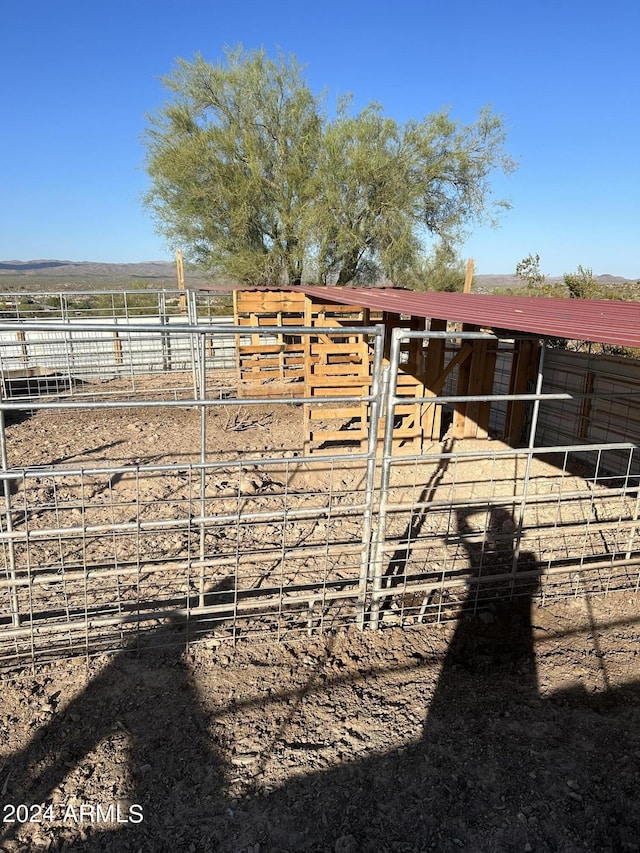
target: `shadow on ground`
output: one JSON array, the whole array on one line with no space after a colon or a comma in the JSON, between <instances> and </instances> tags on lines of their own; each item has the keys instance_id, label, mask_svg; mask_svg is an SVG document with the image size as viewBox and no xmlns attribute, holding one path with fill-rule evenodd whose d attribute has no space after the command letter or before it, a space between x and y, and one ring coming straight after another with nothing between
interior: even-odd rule
<instances>
[{"instance_id":1,"label":"shadow on ground","mask_svg":"<svg viewBox=\"0 0 640 853\"><path fill-rule=\"evenodd\" d=\"M538 687L531 615L536 580L518 588L519 595L484 614L463 613L441 664L435 689L421 696L410 687L430 662L420 654L414 655L402 678L407 690L388 697L386 712L391 717L408 701L422 723L419 736L398 748L396 744L379 747L354 760L292 778L277 787L262 786L259 774L238 796L232 790L239 763L229 761L230 745L218 741L216 718L240 713L251 705L258 717L277 701L291 709L275 722L284 730L307 694L327 691L341 679L365 686L383 673L363 667L356 673L328 677L320 659L302 688L290 689L285 678L278 694L265 684L264 691L240 702L230 682L228 702L214 710L203 700L181 647L179 622L160 627L154 639L169 649L136 657L123 652L110 660L82 692L35 733L26 748L10 758L2 799L9 803L51 803L52 792L71 775L66 798L78 810L90 780L82 776L83 760L92 753L92 774L101 774L101 765L122 738L127 744L117 778L99 779L105 799L124 789L128 796L119 799L121 825L67 825L38 845L23 840L22 828L6 823L1 850L136 851L329 851L333 853L439 851L610 852L639 850L640 682L594 695L576 687L543 697ZM360 727L380 727L381 715L362 700ZM522 554L518 564L532 574L534 555ZM468 545L471 578L479 555ZM132 804L138 804L144 817L138 824ZM507 564L514 553L499 557Z\"/></svg>"}]
</instances>

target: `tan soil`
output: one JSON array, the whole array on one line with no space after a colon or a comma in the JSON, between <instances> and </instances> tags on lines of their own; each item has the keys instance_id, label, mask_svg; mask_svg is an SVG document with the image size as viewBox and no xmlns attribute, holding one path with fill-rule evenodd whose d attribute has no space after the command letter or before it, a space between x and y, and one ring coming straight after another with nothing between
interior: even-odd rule
<instances>
[{"instance_id":1,"label":"tan soil","mask_svg":"<svg viewBox=\"0 0 640 853\"><path fill-rule=\"evenodd\" d=\"M53 803L53 822L5 826L4 850L219 851L551 851L603 853L639 849L640 675L637 602L620 594L588 603L578 600L534 609L530 626L526 614L493 613L493 620L468 617L457 628L428 626L360 633L355 629L299 644L243 645L223 651L197 644L187 656L179 652L97 660L87 672L81 662L64 662L27 674L5 677L2 694L0 782L4 803ZM130 804L142 805L142 824L103 825L62 820L66 808L120 802L122 820Z\"/></svg>"},{"instance_id":2,"label":"tan soil","mask_svg":"<svg viewBox=\"0 0 640 853\"><path fill-rule=\"evenodd\" d=\"M18 803L44 807L39 822L3 823L1 851L225 851L237 853L468 851L538 853L614 853L640 850L640 664L638 598L629 592L605 597L552 602L541 607L526 594L511 607L494 603L449 625L414 624L362 632L351 628L293 642L255 644L243 637L235 648L207 638L185 650L180 627L159 626L148 644L167 648L134 654L126 651L90 661L66 660L3 676L0 698L0 797L5 821ZM169 459L182 463L198 461L199 413L172 409L170 431L166 411L148 409L134 414L77 412L63 424L58 414L46 411L9 428L11 465L49 464L53 457L66 465L151 463ZM245 452L292 455L301 447L301 415L297 406L265 407L250 410L263 424L250 430L228 431L227 409L209 415L208 450L234 460ZM393 498L420 495L428 481L394 473ZM558 478L557 469L540 462L536 488L549 489ZM493 467L490 478L508 490L513 471ZM101 820L108 806L120 806L120 824ZM451 468L436 483L445 496L455 477ZM457 469L457 489L468 479L471 496L477 478ZM110 486L124 504L129 484L123 479ZM327 481L306 475L303 485L321 492ZM361 488L345 466L343 491ZM141 805L142 823L125 822L138 814L131 804ZM460 559L473 560L473 552L461 550ZM148 505L159 498L149 485ZM84 821L75 821L84 802ZM408 520L399 514L398 532Z\"/></svg>"}]
</instances>

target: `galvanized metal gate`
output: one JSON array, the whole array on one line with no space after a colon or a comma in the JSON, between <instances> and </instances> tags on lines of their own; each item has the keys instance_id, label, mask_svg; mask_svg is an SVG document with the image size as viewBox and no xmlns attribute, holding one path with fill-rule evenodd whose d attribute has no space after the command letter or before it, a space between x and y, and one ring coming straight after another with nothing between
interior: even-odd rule
<instances>
[{"instance_id":1,"label":"galvanized metal gate","mask_svg":"<svg viewBox=\"0 0 640 853\"><path fill-rule=\"evenodd\" d=\"M397 377L401 373L403 344L415 340L428 347L435 341L445 342L452 364L466 342L485 342L496 347L503 341L511 346L514 340L480 332L424 332L395 329L392 336L385 386L385 428L376 514L377 528L372 550L370 624L438 621L455 616L462 608L491 609L497 601L519 595L546 597L607 592L616 589L638 590L640 583L640 543L638 521L640 501L640 453L636 442L603 442L552 446L536 444L539 418L562 402L580 409L587 394L543 390L545 349L541 348L536 378L526 393L459 393L453 371L448 390L421 398L426 411L435 407L480 418L479 406L501 407L503 420L509 405L523 407L525 429L521 446L511 446L494 434L459 441L452 428L417 456L394 452L392 437L395 409L404 402L397 392Z\"/></svg>"},{"instance_id":2,"label":"galvanized metal gate","mask_svg":"<svg viewBox=\"0 0 640 853\"><path fill-rule=\"evenodd\" d=\"M121 372L117 377L65 387L63 397L27 389L27 396L3 399L0 441L4 503L0 531L4 561L0 590L0 665L9 666L74 655L153 647L200 638L215 645L244 638L281 639L354 622L364 627L367 611L371 538L376 495L377 423L380 417L383 334L382 327L323 328L322 336L338 339L364 335L373 353L370 386L335 397L236 398L210 369L218 336L229 336L229 327L181 325L175 328L131 324L119 332ZM303 456L300 408L357 404L367 406L372 427L365 451ZM28 350L37 357L37 334L48 336L40 346L49 347L54 333L59 347L83 344L86 349L112 333L112 326L60 327L34 324ZM141 351L155 352L162 337L170 334L173 351L184 353L183 376L177 379L175 360L170 375L160 364L158 378L135 375ZM13 441L4 419L38 412L29 422L34 456L20 456L22 443ZM274 417L282 434L272 433L276 446L261 444L261 433ZM272 328L244 328L237 333L270 336ZM314 328L290 327L289 335L318 335ZM93 370L112 369L102 359Z\"/></svg>"}]
</instances>

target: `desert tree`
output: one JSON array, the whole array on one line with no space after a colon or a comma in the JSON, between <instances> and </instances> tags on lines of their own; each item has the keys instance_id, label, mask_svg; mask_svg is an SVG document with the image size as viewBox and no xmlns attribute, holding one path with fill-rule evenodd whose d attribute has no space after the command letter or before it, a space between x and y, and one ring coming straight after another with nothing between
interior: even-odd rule
<instances>
[{"instance_id":1,"label":"desert tree","mask_svg":"<svg viewBox=\"0 0 640 853\"><path fill-rule=\"evenodd\" d=\"M527 256L517 263L515 270L516 277L522 280L528 287L532 288L541 287L546 282L546 276L540 271L540 255L531 253Z\"/></svg>"},{"instance_id":2,"label":"desert tree","mask_svg":"<svg viewBox=\"0 0 640 853\"><path fill-rule=\"evenodd\" d=\"M356 116L349 115L346 102L341 105L337 118L325 128L319 159L319 179L314 218L319 275L322 282L334 281L340 285L355 281L366 283L385 273L390 277L398 270L408 267L419 249L419 240L412 227L410 214L412 191L407 180L407 165L401 130L393 120L383 116L379 106L371 105Z\"/></svg>"},{"instance_id":3,"label":"desert tree","mask_svg":"<svg viewBox=\"0 0 640 853\"><path fill-rule=\"evenodd\" d=\"M349 113L349 100L343 100L335 120L326 127L319 156L319 178L315 214L319 274L322 281L334 281L340 284L383 277L397 283L409 283L427 245L435 242L439 262L467 232L469 224L484 222L497 223L500 211L509 207L506 201L491 202L490 176L497 168L509 173L515 165L504 152L505 133L502 121L485 108L473 125L462 126L443 111L402 125L383 115L382 106L373 103L354 116Z\"/></svg>"},{"instance_id":4,"label":"desert tree","mask_svg":"<svg viewBox=\"0 0 640 853\"><path fill-rule=\"evenodd\" d=\"M441 242L436 244L432 252L422 257L408 270L404 274L399 283L413 290L420 291L463 292L466 275L466 264L451 245L447 243Z\"/></svg>"},{"instance_id":5,"label":"desert tree","mask_svg":"<svg viewBox=\"0 0 640 853\"><path fill-rule=\"evenodd\" d=\"M505 202L492 202L490 178L495 170L509 171L514 165L504 150L505 126L487 107L473 124L462 126L443 111L403 125L384 115L381 106L373 104L353 116L349 99L342 99L334 119L327 119L323 99L312 94L294 57L269 58L263 50L246 53L238 48L226 52L224 60L212 65L197 55L193 61L179 60L173 73L163 80L171 98L150 119L145 135L146 167L152 183L145 200L170 244L183 246L188 258L202 267L248 283L300 283L306 270L327 283L367 282L383 276L397 283L406 278L433 239L452 245L473 222L492 221Z\"/></svg>"},{"instance_id":6,"label":"desert tree","mask_svg":"<svg viewBox=\"0 0 640 853\"><path fill-rule=\"evenodd\" d=\"M592 269L583 267L579 265L576 271L572 273L565 273L563 277L564 282L569 291L570 298L589 299L594 299L601 295L601 289L599 283L593 274Z\"/></svg>"},{"instance_id":7,"label":"desert tree","mask_svg":"<svg viewBox=\"0 0 640 853\"><path fill-rule=\"evenodd\" d=\"M280 56L273 62L262 50L246 54L240 48L226 52L226 61L213 66L198 55L192 62L179 60L175 72L163 80L172 97L150 121L146 134L147 168L152 183L146 201L155 214L161 231L173 242L184 244L191 259L207 270L222 271L243 282L260 283L286 281L295 285L301 281L305 252L310 242L310 203L314 194L322 123L317 101L303 80L296 61Z\"/></svg>"}]
</instances>

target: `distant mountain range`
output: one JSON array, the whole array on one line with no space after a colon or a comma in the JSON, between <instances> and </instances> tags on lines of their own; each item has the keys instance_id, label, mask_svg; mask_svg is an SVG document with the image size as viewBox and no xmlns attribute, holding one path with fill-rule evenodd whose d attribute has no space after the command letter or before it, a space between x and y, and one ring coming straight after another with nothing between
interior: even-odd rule
<instances>
[{"instance_id":1,"label":"distant mountain range","mask_svg":"<svg viewBox=\"0 0 640 853\"><path fill-rule=\"evenodd\" d=\"M174 262L156 261L120 264L114 263L84 262L76 262L65 260L39 259L26 261L11 260L0 262L0 274L7 273L59 277L110 277L165 278L175 276L176 268Z\"/></svg>"},{"instance_id":2,"label":"distant mountain range","mask_svg":"<svg viewBox=\"0 0 640 853\"><path fill-rule=\"evenodd\" d=\"M85 282L91 281L94 287L104 280L104 284L118 280L122 285L126 279L148 279L150 284L162 281L176 282L176 268L174 262L164 261L152 261L136 263L122 263L76 262L67 260L47 259L28 260L29 261L11 260L0 262L0 290L4 279L8 284L19 279L20 289L27 289L30 280L37 280L42 284L42 279L50 279L52 288L63 279L67 289L73 285L73 279L81 279ZM480 274L475 276L475 290L479 292L510 288L516 289L522 287L522 282L512 274ZM630 280L623 277L605 274L596 277L599 283L609 286L635 284L635 280ZM205 282L205 276L189 270L185 270L186 285ZM549 277L546 282L551 283L562 282L562 277Z\"/></svg>"}]
</instances>

